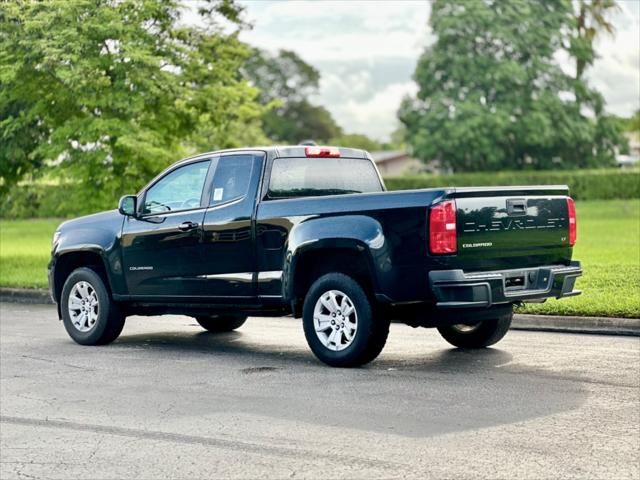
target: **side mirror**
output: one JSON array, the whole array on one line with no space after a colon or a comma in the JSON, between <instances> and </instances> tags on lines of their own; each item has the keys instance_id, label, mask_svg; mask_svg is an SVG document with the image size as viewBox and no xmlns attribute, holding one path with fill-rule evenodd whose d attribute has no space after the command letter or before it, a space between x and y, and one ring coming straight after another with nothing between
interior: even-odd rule
<instances>
[{"instance_id":1,"label":"side mirror","mask_svg":"<svg viewBox=\"0 0 640 480\"><path fill-rule=\"evenodd\" d=\"M119 212L123 215L128 216L136 216L137 210L137 197L133 195L128 195L121 197L118 208Z\"/></svg>"}]
</instances>

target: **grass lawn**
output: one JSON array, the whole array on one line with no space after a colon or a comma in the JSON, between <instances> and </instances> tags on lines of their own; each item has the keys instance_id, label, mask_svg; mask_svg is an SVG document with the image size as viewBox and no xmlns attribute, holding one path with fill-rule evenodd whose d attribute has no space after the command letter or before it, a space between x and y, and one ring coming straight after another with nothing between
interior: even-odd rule
<instances>
[{"instance_id":1,"label":"grass lawn","mask_svg":"<svg viewBox=\"0 0 640 480\"><path fill-rule=\"evenodd\" d=\"M578 280L577 287L584 291L582 296L557 301L549 300L545 304L529 305L519 310L523 312L567 315L640 317L640 200L611 200L607 201L587 201L577 203L578 225L578 240L573 257L583 262L584 276ZM31 220L9 221L0 220L0 287L46 287L46 267L48 260L52 235L60 220Z\"/></svg>"},{"instance_id":2,"label":"grass lawn","mask_svg":"<svg viewBox=\"0 0 640 480\"><path fill-rule=\"evenodd\" d=\"M0 220L0 287L16 287L39 288L47 287L47 266L50 256L51 240L56 227L63 221L56 219L35 219L31 220Z\"/></svg>"}]
</instances>

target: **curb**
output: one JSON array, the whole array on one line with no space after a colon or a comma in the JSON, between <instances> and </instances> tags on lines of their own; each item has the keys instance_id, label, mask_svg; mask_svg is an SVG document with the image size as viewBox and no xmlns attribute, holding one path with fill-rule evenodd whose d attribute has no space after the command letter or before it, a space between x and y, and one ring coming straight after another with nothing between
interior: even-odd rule
<instances>
[{"instance_id":1,"label":"curb","mask_svg":"<svg viewBox=\"0 0 640 480\"><path fill-rule=\"evenodd\" d=\"M50 296L48 290L40 289L5 288L0 288L0 302L31 304L52 304L54 303Z\"/></svg>"},{"instance_id":2,"label":"curb","mask_svg":"<svg viewBox=\"0 0 640 480\"><path fill-rule=\"evenodd\" d=\"M517 330L551 331L556 332L620 335L640 336L640 318L634 318L586 317L568 316L535 315L527 314L515 314L511 328Z\"/></svg>"},{"instance_id":3,"label":"curb","mask_svg":"<svg viewBox=\"0 0 640 480\"><path fill-rule=\"evenodd\" d=\"M515 314L511 328L515 330L547 331L554 332L600 334L640 336L640 318L632 318L586 317ZM31 304L45 304L52 305L53 302L47 290L39 289L0 288L0 302Z\"/></svg>"}]
</instances>

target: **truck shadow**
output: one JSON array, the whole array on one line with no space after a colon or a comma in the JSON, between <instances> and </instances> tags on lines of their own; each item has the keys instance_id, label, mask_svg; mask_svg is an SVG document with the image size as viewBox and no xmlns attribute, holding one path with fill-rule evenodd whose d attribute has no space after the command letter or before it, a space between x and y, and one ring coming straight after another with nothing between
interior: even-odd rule
<instances>
[{"instance_id":1,"label":"truck shadow","mask_svg":"<svg viewBox=\"0 0 640 480\"><path fill-rule=\"evenodd\" d=\"M365 367L357 369L333 369L320 364L299 340L275 344L240 331L222 334L179 332L123 336L113 345L122 348L143 347L172 357L191 352L211 355L211 367L217 370L209 388L216 388L216 382L247 388L244 395L218 398L216 408L310 424L419 437L512 424L576 409L588 398L587 385L578 377L567 378L563 373L516 361L510 352L497 348L472 351L440 348L419 353L384 352L376 361ZM194 404L190 408L206 414L208 408ZM216 357L233 357L233 362L216 362ZM331 405L331 416L327 419L327 405Z\"/></svg>"}]
</instances>

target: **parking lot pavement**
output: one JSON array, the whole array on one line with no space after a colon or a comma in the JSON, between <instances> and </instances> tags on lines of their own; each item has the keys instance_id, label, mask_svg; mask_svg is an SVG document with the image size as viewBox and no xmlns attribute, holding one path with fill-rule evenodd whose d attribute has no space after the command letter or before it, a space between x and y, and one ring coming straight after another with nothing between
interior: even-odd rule
<instances>
[{"instance_id":1,"label":"parking lot pavement","mask_svg":"<svg viewBox=\"0 0 640 480\"><path fill-rule=\"evenodd\" d=\"M513 331L495 348L472 352L453 350L433 331L393 324L387 347L378 360L364 369L334 370L317 362L307 348L298 320L251 318L237 333L207 334L190 317L131 317L117 342L107 347L83 347L71 343L51 306L0 304L0 478L379 478L640 478L640 338Z\"/></svg>"}]
</instances>

